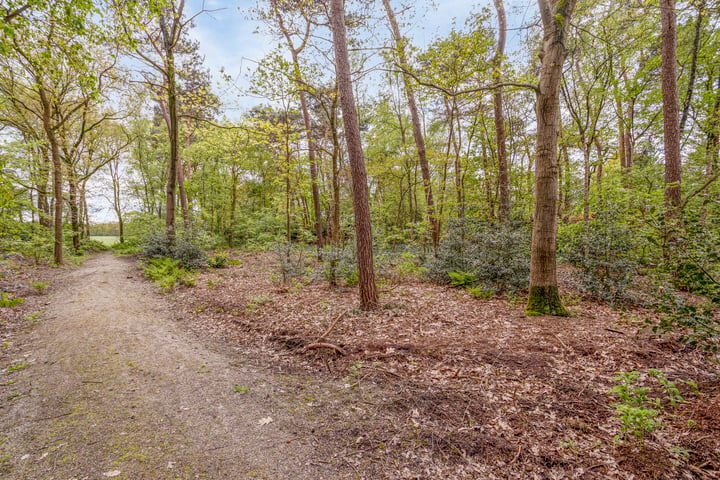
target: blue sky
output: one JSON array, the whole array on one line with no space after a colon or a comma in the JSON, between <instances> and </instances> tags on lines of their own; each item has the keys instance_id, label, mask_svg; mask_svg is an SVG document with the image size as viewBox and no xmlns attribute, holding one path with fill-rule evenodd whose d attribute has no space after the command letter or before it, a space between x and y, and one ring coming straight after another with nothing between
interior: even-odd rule
<instances>
[{"instance_id":1,"label":"blue sky","mask_svg":"<svg viewBox=\"0 0 720 480\"><path fill-rule=\"evenodd\" d=\"M213 11L199 16L196 20L196 27L190 34L200 42L200 49L205 57L205 64L210 70L216 83L220 78L220 69L224 68L225 72L238 80L239 87L247 86L246 76L247 70L268 53L279 41L263 33L253 33L261 25L250 18L250 11L256 4L256 0L241 0L237 1L221 0L189 0L186 7L189 16L204 8ZM494 12L493 0L480 0L476 2L461 0L435 1L419 0L414 3L413 28L405 28L404 33L413 39L414 44L422 48L439 36L445 35L452 27L454 22L461 28L470 13L486 6ZM519 45L521 31L515 29L530 22L535 9L536 0L511 0L505 2L508 19L508 52ZM233 97L237 98L234 112L232 106L226 115L236 117L237 109L244 110L262 101L248 96L237 97L237 93L230 95L226 88L219 85L215 90L228 105ZM398 11L402 10L403 1L393 0L392 5ZM378 36L387 36L390 32L382 23L383 31L376 32ZM400 15L400 24L406 23L407 15ZM380 9L381 0L375 0Z\"/></svg>"}]
</instances>

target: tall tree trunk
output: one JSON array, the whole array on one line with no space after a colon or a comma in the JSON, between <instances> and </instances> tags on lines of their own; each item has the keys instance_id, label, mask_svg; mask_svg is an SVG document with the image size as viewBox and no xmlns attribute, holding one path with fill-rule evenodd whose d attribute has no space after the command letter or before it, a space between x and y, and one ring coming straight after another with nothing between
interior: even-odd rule
<instances>
[{"instance_id":1,"label":"tall tree trunk","mask_svg":"<svg viewBox=\"0 0 720 480\"><path fill-rule=\"evenodd\" d=\"M708 120L708 125L705 152L705 172L706 182L711 182L716 174L718 157L718 152L720 144L720 74L717 80L717 87L715 91L715 100L712 112ZM704 200L701 213L701 220L704 225L707 218L707 207L709 196L708 188L704 190ZM708 90L712 90L712 78L708 82Z\"/></svg>"},{"instance_id":2,"label":"tall tree trunk","mask_svg":"<svg viewBox=\"0 0 720 480\"><path fill-rule=\"evenodd\" d=\"M309 111L304 91L300 91L299 95L308 144L308 158L310 169L311 187L313 202L313 211L315 219L315 229L318 252L319 256L322 256L320 252L324 245L322 222L322 217L317 174L316 148L312 132L312 124ZM299 65L297 55L293 49L293 59L295 64L296 71L299 78ZM300 82L298 77L298 84Z\"/></svg>"},{"instance_id":3,"label":"tall tree trunk","mask_svg":"<svg viewBox=\"0 0 720 480\"><path fill-rule=\"evenodd\" d=\"M423 132L412 83L407 73L403 72L403 80L412 122L414 139L416 145L419 163L423 180L428 223L431 229L431 240L434 252L437 253L440 234L440 225L435 210L435 206L432 189L432 185ZM398 60L402 69L407 71L408 65L405 49L406 40L401 35L396 18L388 0L383 0L393 34L398 55Z\"/></svg>"},{"instance_id":4,"label":"tall tree trunk","mask_svg":"<svg viewBox=\"0 0 720 480\"><path fill-rule=\"evenodd\" d=\"M691 65L689 74L687 92L683 104L682 114L679 128L680 132L680 136L682 136L687 119L692 98L696 75L699 46L702 30L702 26L705 10L705 1L703 0L697 5L698 11L695 26L695 30L693 42L693 47L691 57Z\"/></svg>"},{"instance_id":5,"label":"tall tree trunk","mask_svg":"<svg viewBox=\"0 0 720 480\"><path fill-rule=\"evenodd\" d=\"M457 113L453 116L457 121L456 136L453 137L453 145L455 154L454 165L454 172L458 219L463 220L465 211L463 178L461 157L462 141L462 132L460 126L459 112L457 112L457 109L454 99L452 109Z\"/></svg>"},{"instance_id":6,"label":"tall tree trunk","mask_svg":"<svg viewBox=\"0 0 720 480\"><path fill-rule=\"evenodd\" d=\"M38 80L39 88L39 92L42 108L42 116L43 128L50 146L50 151L52 163L53 181L54 211L54 242L53 255L54 263L58 265L63 264L63 234L62 230L63 224L62 216L63 210L62 179L62 162L55 130L52 124L52 108L50 100L45 89Z\"/></svg>"},{"instance_id":7,"label":"tall tree trunk","mask_svg":"<svg viewBox=\"0 0 720 480\"><path fill-rule=\"evenodd\" d=\"M167 89L167 99L169 123L170 157L168 163L168 175L166 187L166 200L165 225L166 241L172 246L175 242L176 230L175 226L176 210L177 174L179 151L179 135L177 103L176 73L174 55L174 40L167 28L165 11L161 11L159 18L165 54Z\"/></svg>"},{"instance_id":8,"label":"tall tree trunk","mask_svg":"<svg viewBox=\"0 0 720 480\"><path fill-rule=\"evenodd\" d=\"M38 152L38 158L39 160L37 186L38 185L37 203L39 224L44 227L49 228L52 224L52 220L50 212L50 207L48 201L48 181L50 170L47 148L41 147Z\"/></svg>"},{"instance_id":9,"label":"tall tree trunk","mask_svg":"<svg viewBox=\"0 0 720 480\"><path fill-rule=\"evenodd\" d=\"M66 166L68 173L68 185L69 189L68 202L70 210L70 221L71 225L73 249L78 253L80 246L79 210L78 205L78 193L77 182L72 164L68 161L66 161Z\"/></svg>"},{"instance_id":10,"label":"tall tree trunk","mask_svg":"<svg viewBox=\"0 0 720 480\"><path fill-rule=\"evenodd\" d=\"M340 147L337 126L337 110L339 98L337 94L333 94L329 124L332 141L332 201L331 222L332 228L331 239L334 246L339 246L340 242Z\"/></svg>"},{"instance_id":11,"label":"tall tree trunk","mask_svg":"<svg viewBox=\"0 0 720 480\"><path fill-rule=\"evenodd\" d=\"M559 100L563 66L567 53L565 44L567 31L565 27L569 24L576 0L538 0L543 26L543 42L541 52L541 68L536 101L537 130L536 147L535 192L535 207L531 251L530 284L530 294L526 311L527 315L547 315L568 316L568 312L561 302L557 285L556 253L558 188L558 152L557 143L559 132Z\"/></svg>"},{"instance_id":12,"label":"tall tree trunk","mask_svg":"<svg viewBox=\"0 0 720 480\"><path fill-rule=\"evenodd\" d=\"M506 150L506 139L503 109L503 97L501 88L497 88L494 93L493 99L498 165L498 177L497 181L498 187L499 205L498 216L501 223L506 222L510 217L509 169ZM505 47L507 26L503 0L494 0L494 2L498 17L498 40L496 52L493 63L493 79L495 83L501 82L501 68Z\"/></svg>"},{"instance_id":13,"label":"tall tree trunk","mask_svg":"<svg viewBox=\"0 0 720 480\"><path fill-rule=\"evenodd\" d=\"M361 308L365 310L378 308L378 293L374 275L371 222L369 204L369 195L357 113L353 91L348 53L343 0L331 0L331 25L335 55L337 81L346 139L350 162L353 191L354 223L355 223L359 284Z\"/></svg>"},{"instance_id":14,"label":"tall tree trunk","mask_svg":"<svg viewBox=\"0 0 720 480\"><path fill-rule=\"evenodd\" d=\"M661 72L662 86L665 160L665 197L667 226L670 237L674 237L673 232L680 215L681 193L681 168L680 145L679 108L676 63L677 31L675 5L675 0L661 0L662 49L661 56Z\"/></svg>"}]
</instances>

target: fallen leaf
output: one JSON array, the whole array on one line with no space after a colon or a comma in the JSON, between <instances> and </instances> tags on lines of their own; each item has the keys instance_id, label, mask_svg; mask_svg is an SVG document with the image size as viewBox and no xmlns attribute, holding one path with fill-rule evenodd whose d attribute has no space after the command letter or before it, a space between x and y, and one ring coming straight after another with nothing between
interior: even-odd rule
<instances>
[{"instance_id":1,"label":"fallen leaf","mask_svg":"<svg viewBox=\"0 0 720 480\"><path fill-rule=\"evenodd\" d=\"M261 418L258 423L260 425L266 425L272 422L274 420L270 417L264 417L266 418Z\"/></svg>"},{"instance_id":2,"label":"fallen leaf","mask_svg":"<svg viewBox=\"0 0 720 480\"><path fill-rule=\"evenodd\" d=\"M104 471L103 476L110 478L115 477L121 474L121 471L119 470L113 470L111 471L105 472Z\"/></svg>"}]
</instances>

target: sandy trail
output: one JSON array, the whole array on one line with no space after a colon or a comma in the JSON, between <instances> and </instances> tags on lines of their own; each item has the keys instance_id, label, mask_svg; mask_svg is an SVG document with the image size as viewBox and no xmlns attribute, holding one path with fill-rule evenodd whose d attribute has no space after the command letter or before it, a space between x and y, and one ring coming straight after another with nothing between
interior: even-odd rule
<instances>
[{"instance_id":1,"label":"sandy trail","mask_svg":"<svg viewBox=\"0 0 720 480\"><path fill-rule=\"evenodd\" d=\"M33 328L23 359L29 366L13 373L2 373L21 397L5 403L0 411L0 447L8 455L0 468L1 477L14 479L193 478L237 479L243 478L294 479L336 478L342 475L315 453L312 437L296 425L284 386L285 378L247 354L194 336L173 321L169 302L138 274L131 260L104 254L89 259L79 268L66 272L54 286L52 297L39 325ZM236 384L247 392L235 392Z\"/></svg>"}]
</instances>

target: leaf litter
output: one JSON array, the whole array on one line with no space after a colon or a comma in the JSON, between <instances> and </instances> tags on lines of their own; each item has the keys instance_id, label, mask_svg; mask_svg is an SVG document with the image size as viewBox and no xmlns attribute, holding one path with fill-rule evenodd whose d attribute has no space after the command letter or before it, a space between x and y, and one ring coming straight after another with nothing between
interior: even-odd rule
<instances>
[{"instance_id":1,"label":"leaf litter","mask_svg":"<svg viewBox=\"0 0 720 480\"><path fill-rule=\"evenodd\" d=\"M194 287L180 287L173 292L181 320L200 332L232 344L257 347L300 374L345 380L333 398L307 400L299 412L319 424L312 431L323 440L317 445L333 458L340 457L362 478L664 478L720 478L720 381L717 358L669 337L654 337L641 320L654 314L640 309L619 310L575 294L565 299L573 315L568 318L524 316L524 298L477 299L459 289L400 279L387 279L380 291L381 308L372 312L359 311L356 287L332 286L325 280L295 278L289 285L277 282L277 267L269 254L234 252L241 264L201 272ZM617 371L658 369L677 385L686 401L663 415L663 429L646 434L643 442L615 443L620 428L609 393ZM697 383L697 396L684 381Z\"/></svg>"}]
</instances>

